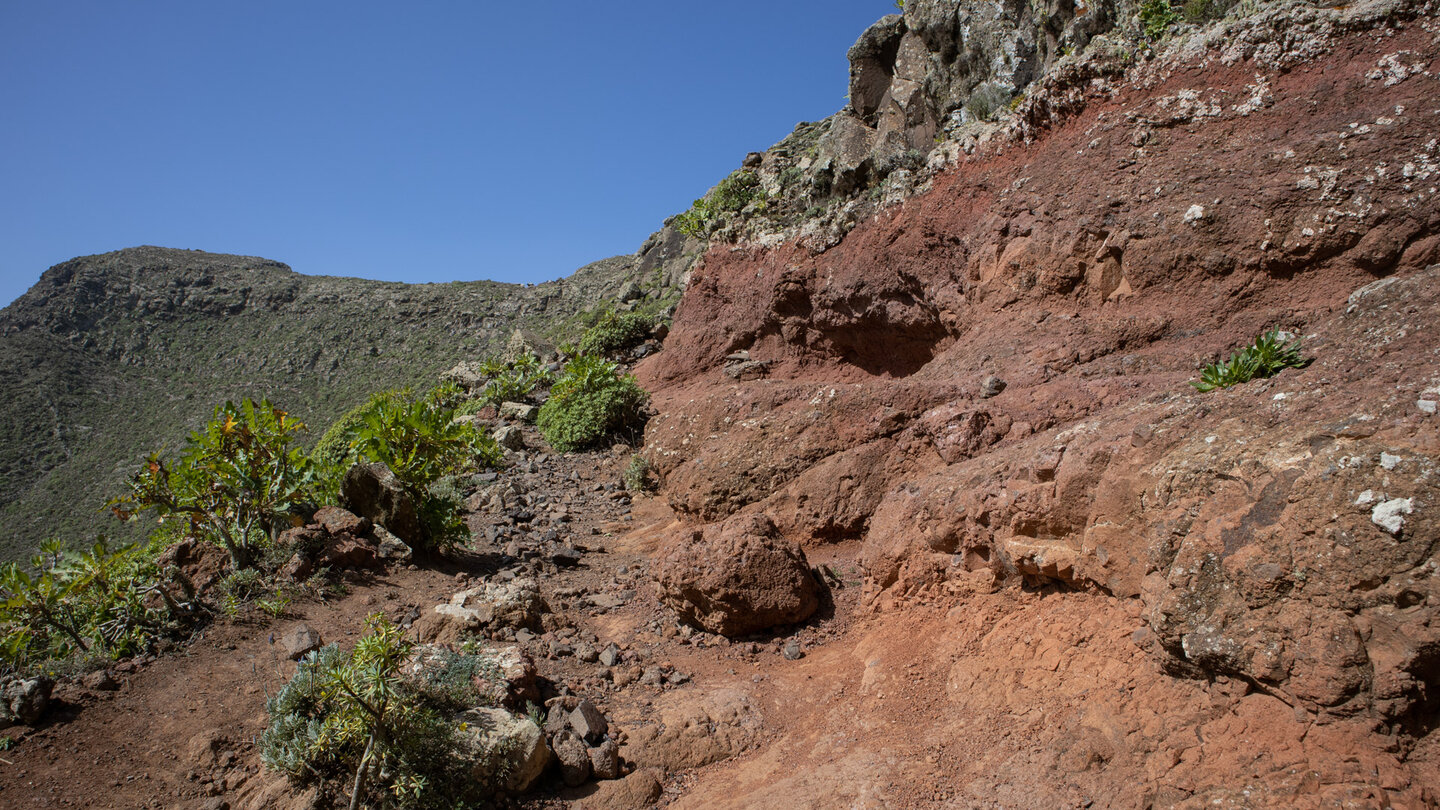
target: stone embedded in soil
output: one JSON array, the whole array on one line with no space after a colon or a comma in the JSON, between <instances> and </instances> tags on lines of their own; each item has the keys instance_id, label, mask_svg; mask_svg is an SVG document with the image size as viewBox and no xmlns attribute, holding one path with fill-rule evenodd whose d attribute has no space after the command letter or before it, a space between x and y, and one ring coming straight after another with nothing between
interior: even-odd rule
<instances>
[{"instance_id":1,"label":"stone embedded in soil","mask_svg":"<svg viewBox=\"0 0 1440 810\"><path fill-rule=\"evenodd\" d=\"M621 659L621 651L612 641L604 650L599 653L598 659L601 664L607 667L614 667Z\"/></svg>"},{"instance_id":2,"label":"stone embedded in soil","mask_svg":"<svg viewBox=\"0 0 1440 810\"><path fill-rule=\"evenodd\" d=\"M587 747L579 737L568 733L563 733L554 745L554 754L560 765L562 779L567 786L574 787L584 783L589 779L591 772L591 762Z\"/></svg>"},{"instance_id":3,"label":"stone embedded in soil","mask_svg":"<svg viewBox=\"0 0 1440 810\"><path fill-rule=\"evenodd\" d=\"M819 605L819 589L801 548L782 537L768 517L748 513L702 529L682 529L668 537L654 569L660 600L675 611L683 621L724 636L737 637L779 625L796 623L809 617Z\"/></svg>"},{"instance_id":4,"label":"stone embedded in soil","mask_svg":"<svg viewBox=\"0 0 1440 810\"><path fill-rule=\"evenodd\" d=\"M345 509L335 506L324 506L316 511L313 521L330 534L337 534L346 533L359 536L367 534L371 528L371 520L360 517Z\"/></svg>"},{"instance_id":5,"label":"stone embedded in soil","mask_svg":"<svg viewBox=\"0 0 1440 810\"><path fill-rule=\"evenodd\" d=\"M281 638L282 649L290 660L298 660L306 654L319 649L324 644L320 633L304 623L300 623L288 630Z\"/></svg>"},{"instance_id":6,"label":"stone embedded in soil","mask_svg":"<svg viewBox=\"0 0 1440 810\"><path fill-rule=\"evenodd\" d=\"M416 625L422 641L457 642L466 633L488 630L515 629L541 630L541 617L546 610L535 579L520 578L507 582L490 582L478 587L456 593L448 603L437 606Z\"/></svg>"},{"instance_id":7,"label":"stone embedded in soil","mask_svg":"<svg viewBox=\"0 0 1440 810\"><path fill-rule=\"evenodd\" d=\"M595 778L605 780L618 778L620 771L620 762L618 745L613 741L606 739L588 750L592 772Z\"/></svg>"}]
</instances>

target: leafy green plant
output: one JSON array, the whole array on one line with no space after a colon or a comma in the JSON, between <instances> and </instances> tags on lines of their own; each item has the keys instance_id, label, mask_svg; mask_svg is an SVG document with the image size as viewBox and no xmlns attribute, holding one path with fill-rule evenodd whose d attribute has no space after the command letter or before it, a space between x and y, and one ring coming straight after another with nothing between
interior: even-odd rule
<instances>
[{"instance_id":1,"label":"leafy green plant","mask_svg":"<svg viewBox=\"0 0 1440 810\"><path fill-rule=\"evenodd\" d=\"M1183 16L1186 22L1193 24L1199 24L1223 18L1230 9L1237 5L1238 0L1185 0L1183 7Z\"/></svg>"},{"instance_id":2,"label":"leafy green plant","mask_svg":"<svg viewBox=\"0 0 1440 810\"><path fill-rule=\"evenodd\" d=\"M272 618L279 618L284 615L293 601L289 592L283 587L274 592L274 597L257 599L254 604L263 612Z\"/></svg>"},{"instance_id":3,"label":"leafy green plant","mask_svg":"<svg viewBox=\"0 0 1440 810\"><path fill-rule=\"evenodd\" d=\"M1208 365L1202 369L1201 380L1189 383L1200 392L1207 392L1240 384L1259 378L1268 378L1287 368L1303 368L1312 361L1302 356L1300 339L1291 339L1277 327L1262 334L1252 345L1232 354L1227 360Z\"/></svg>"},{"instance_id":4,"label":"leafy green plant","mask_svg":"<svg viewBox=\"0 0 1440 810\"><path fill-rule=\"evenodd\" d=\"M522 402L530 400L535 391L554 382L554 377L536 355L527 353L522 355L515 360L503 365L482 390L479 396L480 404L498 408L502 402Z\"/></svg>"},{"instance_id":5,"label":"leafy green plant","mask_svg":"<svg viewBox=\"0 0 1440 810\"><path fill-rule=\"evenodd\" d=\"M159 582L159 574L148 553L132 544L111 549L103 538L80 552L65 551L58 541L47 541L32 560L29 571L14 561L0 569L0 669L20 671L43 662L77 655L110 657L136 653L167 628L171 621L183 618L181 608ZM146 602L150 594L158 594L165 611Z\"/></svg>"},{"instance_id":6,"label":"leafy green plant","mask_svg":"<svg viewBox=\"0 0 1440 810\"><path fill-rule=\"evenodd\" d=\"M424 538L430 548L444 548L464 538L465 530L452 499L432 494L430 487L443 477L475 470L498 467L503 462L503 453L492 437L465 421L455 421L455 412L431 397L414 397L405 392L385 392L374 396L359 416L348 443L352 459L382 462L391 469L418 505Z\"/></svg>"},{"instance_id":7,"label":"leafy green plant","mask_svg":"<svg viewBox=\"0 0 1440 810\"><path fill-rule=\"evenodd\" d=\"M613 311L606 311L597 322L585 332L578 344L578 353L612 357L635 347L648 338L651 332L651 321L639 312L618 313Z\"/></svg>"},{"instance_id":8,"label":"leafy green plant","mask_svg":"<svg viewBox=\"0 0 1440 810\"><path fill-rule=\"evenodd\" d=\"M763 205L767 196L761 187L759 177L754 171L743 169L735 172L725 178L706 196L694 201L691 208L676 218L675 225L682 233L699 238L704 238L725 214L738 212L753 202Z\"/></svg>"},{"instance_id":9,"label":"leafy green plant","mask_svg":"<svg viewBox=\"0 0 1440 810\"><path fill-rule=\"evenodd\" d=\"M307 456L292 445L296 434L304 430L304 425L267 400L257 403L245 398L239 405L229 402L217 407L210 422L200 432L192 433L177 463L166 462L158 452L151 455L143 468L129 479L126 492L107 504L124 521L143 511L154 511L161 521L177 518L189 520L192 535L223 547L235 568L249 568L282 527L291 526L307 504L314 504L319 475Z\"/></svg>"},{"instance_id":10,"label":"leafy green plant","mask_svg":"<svg viewBox=\"0 0 1440 810\"><path fill-rule=\"evenodd\" d=\"M558 451L565 452L591 447L619 432L637 429L643 421L643 408L649 397L631 375L619 373L616 365L596 356L582 354L567 365L562 376L553 386L549 398L539 411L537 425L547 441Z\"/></svg>"},{"instance_id":11,"label":"leafy green plant","mask_svg":"<svg viewBox=\"0 0 1440 810\"><path fill-rule=\"evenodd\" d=\"M406 808L452 806L477 798L493 786L474 779L460 750L459 728L402 675L401 668L413 650L403 631L376 613L367 620L367 631L348 655L332 644L302 659L293 678L266 704L270 723L260 740L263 763L302 784L316 782L333 791L348 783L352 809L367 804Z\"/></svg>"},{"instance_id":12,"label":"leafy green plant","mask_svg":"<svg viewBox=\"0 0 1440 810\"><path fill-rule=\"evenodd\" d=\"M1139 9L1139 18L1142 32L1146 38L1152 41L1158 41L1168 34L1170 28L1182 19L1181 14L1177 12L1168 0L1144 0Z\"/></svg>"}]
</instances>

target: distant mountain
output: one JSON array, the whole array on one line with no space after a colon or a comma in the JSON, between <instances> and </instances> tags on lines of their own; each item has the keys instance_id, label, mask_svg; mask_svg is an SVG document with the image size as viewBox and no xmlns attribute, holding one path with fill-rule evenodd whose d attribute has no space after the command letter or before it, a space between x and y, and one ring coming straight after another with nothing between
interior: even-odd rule
<instances>
[{"instance_id":1,"label":"distant mountain","mask_svg":"<svg viewBox=\"0 0 1440 810\"><path fill-rule=\"evenodd\" d=\"M174 448L225 399L268 396L311 425L311 440L339 415L378 389L428 383L456 361L498 351L516 327L554 336L578 329L579 315L627 287L652 297L676 293L663 256L640 254L598 261L561 280L531 286L481 281L418 285L299 274L269 259L140 246L69 261L50 268L28 292L0 312L0 368L6 369L0 394L0 559L20 557L48 536L76 541L93 532L123 529L99 509L148 451L164 445ZM646 247L653 254L667 240L654 238Z\"/></svg>"}]
</instances>

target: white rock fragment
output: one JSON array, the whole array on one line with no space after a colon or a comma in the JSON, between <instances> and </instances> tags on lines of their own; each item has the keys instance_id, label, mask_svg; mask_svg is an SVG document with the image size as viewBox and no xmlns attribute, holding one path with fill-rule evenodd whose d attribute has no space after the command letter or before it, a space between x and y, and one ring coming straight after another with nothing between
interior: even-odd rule
<instances>
[{"instance_id":1,"label":"white rock fragment","mask_svg":"<svg viewBox=\"0 0 1440 810\"><path fill-rule=\"evenodd\" d=\"M1421 412L1432 415L1437 412L1437 402L1434 400L1421 399L1416 401L1416 406Z\"/></svg>"},{"instance_id":2,"label":"white rock fragment","mask_svg":"<svg viewBox=\"0 0 1440 810\"><path fill-rule=\"evenodd\" d=\"M1202 219L1206 216L1204 207L1198 204L1193 204L1187 210L1183 216L1183 221L1187 224L1193 223Z\"/></svg>"},{"instance_id":3,"label":"white rock fragment","mask_svg":"<svg viewBox=\"0 0 1440 810\"><path fill-rule=\"evenodd\" d=\"M1382 468L1388 471L1394 470L1398 464L1402 461L1402 457L1386 453L1382 451L1380 458L1380 464Z\"/></svg>"},{"instance_id":4,"label":"white rock fragment","mask_svg":"<svg viewBox=\"0 0 1440 810\"><path fill-rule=\"evenodd\" d=\"M1413 513L1413 498L1388 500L1376 505L1372 511L1372 522L1391 534L1395 535L1399 533L1405 522L1405 516Z\"/></svg>"},{"instance_id":5,"label":"white rock fragment","mask_svg":"<svg viewBox=\"0 0 1440 810\"><path fill-rule=\"evenodd\" d=\"M1371 503L1375 500L1375 496L1372 490L1365 490L1359 494L1355 502L1356 505L1363 505Z\"/></svg>"}]
</instances>

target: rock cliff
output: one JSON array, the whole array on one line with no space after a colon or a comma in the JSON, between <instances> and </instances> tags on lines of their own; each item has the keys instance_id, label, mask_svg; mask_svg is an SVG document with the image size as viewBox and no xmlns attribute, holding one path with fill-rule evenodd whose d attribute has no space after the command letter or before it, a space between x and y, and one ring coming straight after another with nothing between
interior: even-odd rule
<instances>
[{"instance_id":1,"label":"rock cliff","mask_svg":"<svg viewBox=\"0 0 1440 810\"><path fill-rule=\"evenodd\" d=\"M1245 8L1147 45L1133 9L1113 4L1044 9L996 4L914 3L868 30L851 52L851 107L826 123L812 166L829 166L829 192L880 189L839 203L816 222L790 226L752 208L716 232L683 297L665 350L639 369L657 404L644 451L662 475L668 502L693 524L717 523L737 513L763 514L787 537L813 549L844 540L863 543L865 602L880 620L916 605L994 611L996 595L1012 594L1007 621L1056 621L1048 594L1084 614L1087 598L1162 676L1232 684L1237 698L1257 694L1331 736L1306 761L1318 782L1294 786L1273 761L1236 768L1228 745L1171 756L1174 737L1131 729L1106 777L1150 786L1110 800L1204 806L1247 784L1245 805L1370 799L1415 805L1440 799L1428 758L1440 680L1436 572L1440 567L1440 453L1435 408L1440 395L1440 225L1437 79L1440 36L1429 4L1379 1L1338 8L1291 3ZM1301 337L1310 366L1203 395L1186 383L1272 326ZM1003 87L1006 107L989 124L965 120L982 87ZM976 706L993 697L979 675L961 680ZM1346 757L1375 761L1379 778L1345 772ZM1125 688L1125 677L1088 672L1095 689ZM909 168L876 169L907 149L919 152ZM751 160L763 174L784 149ZM1058 724L1069 710L1035 704Z\"/></svg>"}]
</instances>

